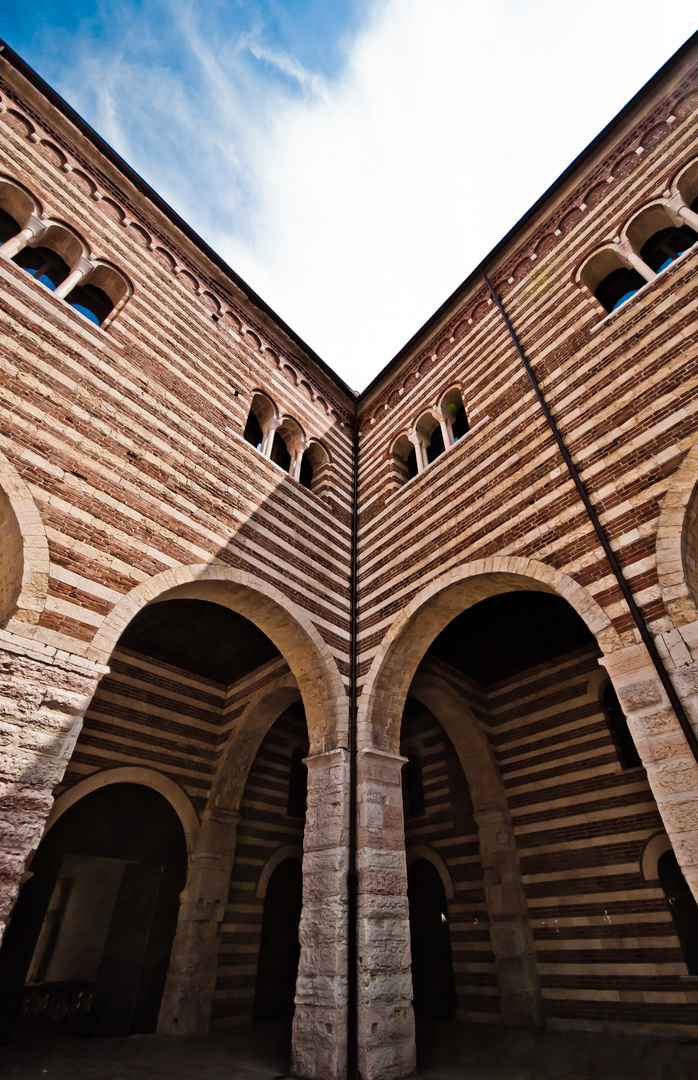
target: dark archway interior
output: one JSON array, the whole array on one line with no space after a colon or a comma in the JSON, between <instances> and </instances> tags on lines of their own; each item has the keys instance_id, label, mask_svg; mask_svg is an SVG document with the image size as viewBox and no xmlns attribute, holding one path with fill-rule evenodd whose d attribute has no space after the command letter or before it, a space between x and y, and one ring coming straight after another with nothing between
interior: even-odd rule
<instances>
[{"instance_id":1,"label":"dark archway interior","mask_svg":"<svg viewBox=\"0 0 698 1080\"><path fill-rule=\"evenodd\" d=\"M0 1013L6 1026L104 1036L154 1032L178 915L179 894L185 883L187 852L183 828L172 806L157 792L138 784L114 784L86 795L57 821L40 845L31 866L32 875L20 894L0 952Z\"/></svg>"},{"instance_id":2,"label":"dark archway interior","mask_svg":"<svg viewBox=\"0 0 698 1080\"><path fill-rule=\"evenodd\" d=\"M531 591L517 591L494 595L474 605L455 618L436 638L429 649L430 654L449 664L468 677L484 685L490 685L568 652L596 642L584 622L567 601L557 595Z\"/></svg>"},{"instance_id":3,"label":"dark archway interior","mask_svg":"<svg viewBox=\"0 0 698 1080\"><path fill-rule=\"evenodd\" d=\"M432 863L425 859L419 859L408 869L408 890L414 1011L416 1019L452 1019L456 1010L456 994L445 891L440 876Z\"/></svg>"},{"instance_id":4,"label":"dark archway interior","mask_svg":"<svg viewBox=\"0 0 698 1080\"><path fill-rule=\"evenodd\" d=\"M278 655L278 651L269 638L248 619L217 603L196 599L173 599L145 606L126 628L119 641L120 646L224 685L233 683Z\"/></svg>"},{"instance_id":5,"label":"dark archway interior","mask_svg":"<svg viewBox=\"0 0 698 1080\"><path fill-rule=\"evenodd\" d=\"M254 1021L291 1020L294 1012L295 989L300 953L299 930L302 902L302 872L300 863L296 859L288 858L279 863L269 879L265 897L254 1006Z\"/></svg>"},{"instance_id":6,"label":"dark archway interior","mask_svg":"<svg viewBox=\"0 0 698 1080\"><path fill-rule=\"evenodd\" d=\"M686 881L673 851L668 850L659 857L657 868L658 876L670 910L676 933L682 948L689 975L698 975L698 906Z\"/></svg>"}]
</instances>

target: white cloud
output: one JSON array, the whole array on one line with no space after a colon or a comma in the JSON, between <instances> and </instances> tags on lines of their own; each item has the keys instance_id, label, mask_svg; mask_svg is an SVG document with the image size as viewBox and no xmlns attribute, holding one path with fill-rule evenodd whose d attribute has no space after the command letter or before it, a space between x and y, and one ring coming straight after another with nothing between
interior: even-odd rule
<instances>
[{"instance_id":1,"label":"white cloud","mask_svg":"<svg viewBox=\"0 0 698 1080\"><path fill-rule=\"evenodd\" d=\"M231 262L352 386L364 386L428 317L597 132L690 33L695 9L689 3L674 5L669 27L656 18L656 6L639 0L590 0L582 7L546 0L516 3L451 0L392 0L375 6L373 20L353 43L342 79L320 100L287 102L255 151L259 195L252 243L240 245L232 233L218 243Z\"/></svg>"},{"instance_id":2,"label":"white cloud","mask_svg":"<svg viewBox=\"0 0 698 1080\"><path fill-rule=\"evenodd\" d=\"M555 178L695 28L694 2L675 0L669 18L659 17L651 0L587 0L583 6L543 0L365 0L363 29L342 43L344 64L334 77L313 71L265 26L263 6L154 0L104 21L101 38L85 41L78 33L64 39L64 75L59 88L308 343L355 388L363 387L433 312Z\"/></svg>"}]
</instances>

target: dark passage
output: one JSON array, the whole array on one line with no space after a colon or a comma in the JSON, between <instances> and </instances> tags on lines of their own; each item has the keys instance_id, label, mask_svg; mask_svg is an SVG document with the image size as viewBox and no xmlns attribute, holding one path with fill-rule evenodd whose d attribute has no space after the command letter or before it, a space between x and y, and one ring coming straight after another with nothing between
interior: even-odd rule
<instances>
[{"instance_id":1,"label":"dark passage","mask_svg":"<svg viewBox=\"0 0 698 1080\"><path fill-rule=\"evenodd\" d=\"M417 1019L452 1019L456 1010L456 995L451 953L449 923L442 918L447 916L447 904L443 884L435 867L427 859L419 859L408 869L408 890L413 982L413 1007Z\"/></svg>"},{"instance_id":2,"label":"dark passage","mask_svg":"<svg viewBox=\"0 0 698 1080\"><path fill-rule=\"evenodd\" d=\"M677 936L681 945L689 975L698 975L698 906L679 866L674 851L665 851L658 860L657 870L661 885L669 906Z\"/></svg>"},{"instance_id":3,"label":"dark passage","mask_svg":"<svg viewBox=\"0 0 698 1080\"><path fill-rule=\"evenodd\" d=\"M269 879L265 898L255 994L254 1021L289 1020L293 1018L295 989L300 951L299 930L302 902L302 870L298 860L288 858L279 863Z\"/></svg>"},{"instance_id":4,"label":"dark passage","mask_svg":"<svg viewBox=\"0 0 698 1080\"><path fill-rule=\"evenodd\" d=\"M186 844L180 821L169 803L154 790L135 784L113 784L83 797L55 823L39 848L31 866L32 876L21 892L0 953L0 1008L5 1026L106 1036L155 1032L186 871Z\"/></svg>"}]
</instances>

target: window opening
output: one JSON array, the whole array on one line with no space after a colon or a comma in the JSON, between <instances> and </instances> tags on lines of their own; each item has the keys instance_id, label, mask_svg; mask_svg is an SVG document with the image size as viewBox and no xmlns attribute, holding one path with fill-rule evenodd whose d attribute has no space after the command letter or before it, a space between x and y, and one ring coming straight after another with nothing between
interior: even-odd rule
<instances>
[{"instance_id":1,"label":"window opening","mask_svg":"<svg viewBox=\"0 0 698 1080\"><path fill-rule=\"evenodd\" d=\"M308 754L300 747L296 747L292 753L287 808L287 816L304 819L306 815L307 789L307 767L303 760Z\"/></svg>"},{"instance_id":2,"label":"window opening","mask_svg":"<svg viewBox=\"0 0 698 1080\"><path fill-rule=\"evenodd\" d=\"M71 306L97 325L101 325L111 312L114 306L109 296L101 289L88 283L84 285L78 285L68 294L67 301Z\"/></svg>"},{"instance_id":3,"label":"window opening","mask_svg":"<svg viewBox=\"0 0 698 1080\"><path fill-rule=\"evenodd\" d=\"M70 269L63 259L52 250L48 248L39 246L34 248L26 247L16 255L14 262L21 267L52 291L56 289L69 275Z\"/></svg>"},{"instance_id":4,"label":"window opening","mask_svg":"<svg viewBox=\"0 0 698 1080\"><path fill-rule=\"evenodd\" d=\"M286 472L290 470L291 456L283 439L278 432L275 432L270 456L271 460Z\"/></svg>"},{"instance_id":5,"label":"window opening","mask_svg":"<svg viewBox=\"0 0 698 1080\"><path fill-rule=\"evenodd\" d=\"M638 292L647 282L636 270L628 268L620 268L613 271L602 280L596 288L595 295L606 311L610 313L618 308Z\"/></svg>"},{"instance_id":6,"label":"window opening","mask_svg":"<svg viewBox=\"0 0 698 1080\"><path fill-rule=\"evenodd\" d=\"M642 765L640 756L629 729L626 716L623 711L613 684L609 681L605 686L602 693L602 705L605 717L623 769L637 767Z\"/></svg>"},{"instance_id":7,"label":"window opening","mask_svg":"<svg viewBox=\"0 0 698 1080\"><path fill-rule=\"evenodd\" d=\"M445 448L443 434L440 427L436 426L432 434L431 440L426 449L426 454L428 463L432 463L435 459L443 453Z\"/></svg>"},{"instance_id":8,"label":"window opening","mask_svg":"<svg viewBox=\"0 0 698 1080\"><path fill-rule=\"evenodd\" d=\"M456 411L452 427L453 434L456 441L469 431L469 425L466 414L465 408L462 404Z\"/></svg>"},{"instance_id":9,"label":"window opening","mask_svg":"<svg viewBox=\"0 0 698 1080\"><path fill-rule=\"evenodd\" d=\"M4 243L8 240L15 236L21 231L21 227L14 217L5 210L0 208L0 244Z\"/></svg>"},{"instance_id":10,"label":"window opening","mask_svg":"<svg viewBox=\"0 0 698 1080\"><path fill-rule=\"evenodd\" d=\"M310 490L312 490L313 482L313 467L306 453L302 458L300 466L299 479L300 484Z\"/></svg>"},{"instance_id":11,"label":"window opening","mask_svg":"<svg viewBox=\"0 0 698 1080\"><path fill-rule=\"evenodd\" d=\"M660 856L657 865L657 875L668 904L675 930L681 946L689 975L698 975L698 906L686 881L673 851L669 849Z\"/></svg>"},{"instance_id":12,"label":"window opening","mask_svg":"<svg viewBox=\"0 0 698 1080\"><path fill-rule=\"evenodd\" d=\"M426 814L421 759L417 752L413 751L407 753L407 760L403 769L403 797L405 818L409 819L422 816Z\"/></svg>"},{"instance_id":13,"label":"window opening","mask_svg":"<svg viewBox=\"0 0 698 1080\"><path fill-rule=\"evenodd\" d=\"M255 412L250 410L244 432L244 439L258 450L261 450L263 435L262 426Z\"/></svg>"},{"instance_id":14,"label":"window opening","mask_svg":"<svg viewBox=\"0 0 698 1080\"><path fill-rule=\"evenodd\" d=\"M642 259L653 270L658 273L665 269L685 251L698 241L698 235L688 224L680 227L669 227L658 231L645 242L640 253Z\"/></svg>"},{"instance_id":15,"label":"window opening","mask_svg":"<svg viewBox=\"0 0 698 1080\"><path fill-rule=\"evenodd\" d=\"M409 480L418 474L418 466L417 462L416 451L414 447L408 452L405 463L407 471L407 476Z\"/></svg>"}]
</instances>

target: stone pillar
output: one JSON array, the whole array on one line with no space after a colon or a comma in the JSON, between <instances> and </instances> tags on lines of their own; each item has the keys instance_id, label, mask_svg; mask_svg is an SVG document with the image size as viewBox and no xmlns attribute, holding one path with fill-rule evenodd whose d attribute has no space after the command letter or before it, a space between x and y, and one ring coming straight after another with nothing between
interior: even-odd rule
<instances>
[{"instance_id":1,"label":"stone pillar","mask_svg":"<svg viewBox=\"0 0 698 1080\"><path fill-rule=\"evenodd\" d=\"M260 451L263 456L270 458L273 446L275 432L282 422L280 418L276 417L272 417L264 424L262 442L260 447Z\"/></svg>"},{"instance_id":2,"label":"stone pillar","mask_svg":"<svg viewBox=\"0 0 698 1080\"><path fill-rule=\"evenodd\" d=\"M698 899L698 768L644 645L637 644L602 657L599 662L608 670L628 721L628 725L641 757L654 796L675 854L694 896ZM696 731L698 711L698 633L694 634L691 627L681 627L657 638L657 647L664 656L667 669Z\"/></svg>"},{"instance_id":3,"label":"stone pillar","mask_svg":"<svg viewBox=\"0 0 698 1080\"><path fill-rule=\"evenodd\" d=\"M538 1028L543 1026L539 978L535 948L521 876L519 859L509 812L503 806L476 811L474 815L478 826L481 858L484 874L484 885L492 948L494 954L503 1022L510 1026Z\"/></svg>"},{"instance_id":4,"label":"stone pillar","mask_svg":"<svg viewBox=\"0 0 698 1080\"><path fill-rule=\"evenodd\" d=\"M0 254L8 259L12 259L32 241L46 231L46 225L39 219L32 215L29 224L15 236L8 239L4 244L0 245Z\"/></svg>"},{"instance_id":5,"label":"stone pillar","mask_svg":"<svg viewBox=\"0 0 698 1080\"><path fill-rule=\"evenodd\" d=\"M0 630L0 940L8 916L16 898L27 860L40 841L53 800L52 792L63 776L81 728L84 713L90 703L99 680L108 668Z\"/></svg>"},{"instance_id":6,"label":"stone pillar","mask_svg":"<svg viewBox=\"0 0 698 1080\"><path fill-rule=\"evenodd\" d=\"M292 1075L310 1080L343 1080L346 1075L347 1039L347 967L349 800L350 771L348 750L341 748L304 759L309 771L303 866L303 906L300 925L301 950L296 988L292 1043Z\"/></svg>"},{"instance_id":7,"label":"stone pillar","mask_svg":"<svg viewBox=\"0 0 698 1080\"><path fill-rule=\"evenodd\" d=\"M357 755L358 789L357 865L359 881L358 912L358 1063L362 1080L398 1080L413 1073L416 1066L415 1039L412 992L409 919L401 779L401 767L407 758L373 749L364 749Z\"/></svg>"},{"instance_id":8,"label":"stone pillar","mask_svg":"<svg viewBox=\"0 0 698 1080\"><path fill-rule=\"evenodd\" d=\"M224 915L229 892L240 814L216 808L206 808L194 853L190 856L187 880L181 896L181 905L158 1022L158 1032L164 1034L184 1034L203 1033L208 1030L217 975L219 947L219 927Z\"/></svg>"},{"instance_id":9,"label":"stone pillar","mask_svg":"<svg viewBox=\"0 0 698 1080\"><path fill-rule=\"evenodd\" d=\"M81 258L78 266L54 289L54 296L59 299L66 298L71 291L94 269L93 265L85 258Z\"/></svg>"},{"instance_id":10,"label":"stone pillar","mask_svg":"<svg viewBox=\"0 0 698 1080\"><path fill-rule=\"evenodd\" d=\"M414 429L408 432L408 438L414 447L418 471L420 474L429 464L426 451L426 439Z\"/></svg>"},{"instance_id":11,"label":"stone pillar","mask_svg":"<svg viewBox=\"0 0 698 1080\"><path fill-rule=\"evenodd\" d=\"M635 251L628 240L625 239L618 244L616 249L620 258L629 268L634 269L648 282L652 281L658 276L641 258Z\"/></svg>"}]
</instances>

